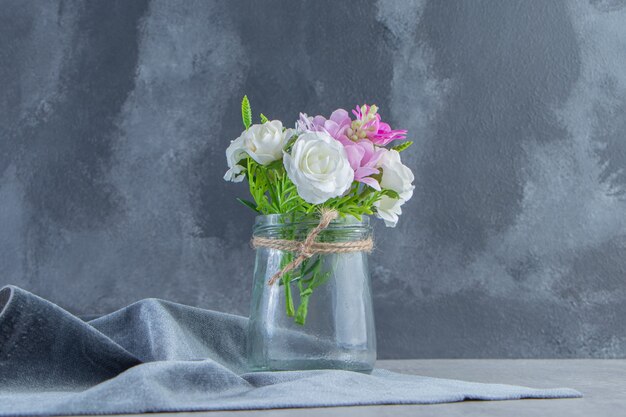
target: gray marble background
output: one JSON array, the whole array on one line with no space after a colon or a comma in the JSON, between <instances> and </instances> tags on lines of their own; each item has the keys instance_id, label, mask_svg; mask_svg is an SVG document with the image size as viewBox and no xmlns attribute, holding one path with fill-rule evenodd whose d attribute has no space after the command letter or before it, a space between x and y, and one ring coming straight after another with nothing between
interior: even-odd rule
<instances>
[{"instance_id":1,"label":"gray marble background","mask_svg":"<svg viewBox=\"0 0 626 417\"><path fill-rule=\"evenodd\" d=\"M377 103L394 126L407 128L416 144L405 157L416 174L416 191L396 229L376 228L378 249L371 260L381 357L626 357L626 4L625 0L559 1L494 0L345 2L341 1L68 1L0 0L0 284L13 283L48 298L78 314L104 314L143 297L156 297L246 315L254 256L248 244L253 215L234 200L246 194L243 186L223 182L225 147L240 131L239 99L248 93L255 110L286 121L295 120L299 111L315 114L364 102Z\"/></svg>"}]
</instances>

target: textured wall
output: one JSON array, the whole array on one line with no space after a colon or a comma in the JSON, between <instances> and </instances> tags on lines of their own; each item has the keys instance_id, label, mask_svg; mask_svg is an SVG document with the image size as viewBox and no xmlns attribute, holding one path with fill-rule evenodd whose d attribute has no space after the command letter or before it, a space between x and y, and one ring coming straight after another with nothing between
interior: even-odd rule
<instances>
[{"instance_id":1,"label":"textured wall","mask_svg":"<svg viewBox=\"0 0 626 417\"><path fill-rule=\"evenodd\" d=\"M0 284L13 283L49 298L80 314L108 312L143 297L157 297L242 314L247 313L253 256L248 243L253 216L234 201L245 194L245 187L222 182L225 146L240 132L239 98L247 92L256 110L289 122L302 110L314 115L363 102L376 102L393 125L409 129L416 144L406 155L416 174L416 191L397 229L376 228L379 249L371 259L381 357L626 357L626 85L626 1L620 0L535 2L508 0L338 2L331 0L253 2L187 1L69 1L1 0L0 17Z\"/></svg>"}]
</instances>

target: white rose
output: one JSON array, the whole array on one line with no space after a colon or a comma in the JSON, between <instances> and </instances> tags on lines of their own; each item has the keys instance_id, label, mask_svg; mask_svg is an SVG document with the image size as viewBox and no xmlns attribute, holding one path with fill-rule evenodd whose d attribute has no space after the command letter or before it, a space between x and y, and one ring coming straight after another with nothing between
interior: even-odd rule
<instances>
[{"instance_id":1,"label":"white rose","mask_svg":"<svg viewBox=\"0 0 626 417\"><path fill-rule=\"evenodd\" d=\"M226 156L229 169L223 178L228 181L239 182L244 179L243 172L244 168L238 164L247 154L257 162L262 165L267 165L272 162L281 159L283 147L289 139L294 133L293 129L287 129L283 131L283 123L277 120L273 120L262 124L256 124L251 126L236 139L232 141L226 151Z\"/></svg>"},{"instance_id":2,"label":"white rose","mask_svg":"<svg viewBox=\"0 0 626 417\"><path fill-rule=\"evenodd\" d=\"M399 152L395 150L390 150L384 153L380 159L379 164L380 168L382 168L382 176L380 184L383 189L389 189L397 192L402 200L407 201L411 198L415 187L413 186L414 176L410 168L402 164Z\"/></svg>"},{"instance_id":3,"label":"white rose","mask_svg":"<svg viewBox=\"0 0 626 417\"><path fill-rule=\"evenodd\" d=\"M414 187L412 183L414 180L414 176L410 168L402 164L399 152L392 150L385 152L379 161L379 167L382 168L382 177L380 182L381 188L392 190L398 193L399 197L398 199L387 196L383 196L380 200L375 203L378 218L383 219L387 227L395 227L402 212L401 206L412 197Z\"/></svg>"},{"instance_id":4,"label":"white rose","mask_svg":"<svg viewBox=\"0 0 626 417\"><path fill-rule=\"evenodd\" d=\"M232 141L226 150L226 155L227 163L229 168L224 177L225 181L239 182L243 181L244 177L243 172L245 168L238 164L246 155L246 147L243 139L240 135L240 137Z\"/></svg>"},{"instance_id":5,"label":"white rose","mask_svg":"<svg viewBox=\"0 0 626 417\"><path fill-rule=\"evenodd\" d=\"M312 204L320 204L331 198L339 196L349 189L354 179L354 172L350 165L346 152L342 144L324 132L306 132L299 136L292 147L291 154L284 152L283 161L287 173L292 182L296 185L298 193L304 200Z\"/></svg>"},{"instance_id":6,"label":"white rose","mask_svg":"<svg viewBox=\"0 0 626 417\"><path fill-rule=\"evenodd\" d=\"M387 227L395 227L399 219L399 217L402 213L401 206L404 204L405 200L401 199L396 199L386 196L382 196L382 198L378 201L375 204L377 216L382 219Z\"/></svg>"}]
</instances>

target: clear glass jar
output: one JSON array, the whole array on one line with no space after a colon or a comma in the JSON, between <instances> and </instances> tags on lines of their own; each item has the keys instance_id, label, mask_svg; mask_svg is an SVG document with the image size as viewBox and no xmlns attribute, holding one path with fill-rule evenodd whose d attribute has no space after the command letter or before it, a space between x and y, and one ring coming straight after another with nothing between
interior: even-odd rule
<instances>
[{"instance_id":1,"label":"clear glass jar","mask_svg":"<svg viewBox=\"0 0 626 417\"><path fill-rule=\"evenodd\" d=\"M366 252L358 252L335 254L316 254L293 271L285 275L273 285L268 285L269 279L294 257L294 253L270 248L257 248L247 346L249 367L253 371L318 369L339 369L366 372L372 371L376 358L376 342L371 289ZM292 215L266 215L257 217L253 234L258 237L301 240L318 224L319 218L297 218ZM360 221L351 216L332 221L328 227L319 234L316 242L345 242L365 239L373 235L367 216Z\"/></svg>"}]
</instances>

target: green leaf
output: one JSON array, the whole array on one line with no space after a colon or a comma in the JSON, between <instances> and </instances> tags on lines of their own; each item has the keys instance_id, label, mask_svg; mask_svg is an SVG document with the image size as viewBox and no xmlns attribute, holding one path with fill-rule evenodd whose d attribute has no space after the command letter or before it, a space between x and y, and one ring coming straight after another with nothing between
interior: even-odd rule
<instances>
[{"instance_id":1,"label":"green leaf","mask_svg":"<svg viewBox=\"0 0 626 417\"><path fill-rule=\"evenodd\" d=\"M382 194L394 199L398 199L400 198L399 194L395 191L390 189L383 189L381 193L383 193Z\"/></svg>"},{"instance_id":2,"label":"green leaf","mask_svg":"<svg viewBox=\"0 0 626 417\"><path fill-rule=\"evenodd\" d=\"M260 117L261 123L265 123L269 121L269 119L262 113L261 112Z\"/></svg>"},{"instance_id":3,"label":"green leaf","mask_svg":"<svg viewBox=\"0 0 626 417\"><path fill-rule=\"evenodd\" d=\"M283 163L282 159L281 159L274 161L269 164L266 166L268 170L278 170L282 168L283 167Z\"/></svg>"},{"instance_id":4,"label":"green leaf","mask_svg":"<svg viewBox=\"0 0 626 417\"><path fill-rule=\"evenodd\" d=\"M258 213L260 213L260 212L257 207L256 204L250 201L239 198L237 198L237 202L238 201L245 206L246 206L254 211Z\"/></svg>"},{"instance_id":5,"label":"green leaf","mask_svg":"<svg viewBox=\"0 0 626 417\"><path fill-rule=\"evenodd\" d=\"M291 152L291 149L293 146L298 137L298 135L294 134L288 141L286 145L284 146L283 150L288 153Z\"/></svg>"},{"instance_id":6,"label":"green leaf","mask_svg":"<svg viewBox=\"0 0 626 417\"><path fill-rule=\"evenodd\" d=\"M305 279L307 275L311 274L311 272L316 273L319 271L321 264L322 259L320 255L318 255L316 260L310 265L306 265L301 274L301 278ZM308 278L312 280L313 277ZM301 265L305 265L304 263Z\"/></svg>"},{"instance_id":7,"label":"green leaf","mask_svg":"<svg viewBox=\"0 0 626 417\"><path fill-rule=\"evenodd\" d=\"M246 94L244 95L241 106L242 118L243 123L246 129L247 130L252 124L252 113L250 104Z\"/></svg>"},{"instance_id":8,"label":"green leaf","mask_svg":"<svg viewBox=\"0 0 626 417\"><path fill-rule=\"evenodd\" d=\"M390 149L395 150L398 152L401 152L405 150L411 146L414 142L412 141L407 141L399 145L395 146Z\"/></svg>"}]
</instances>

